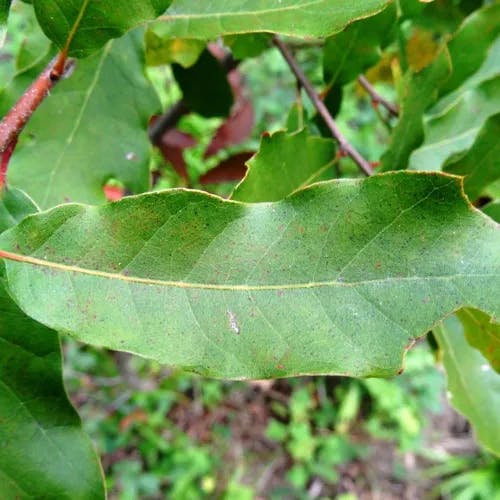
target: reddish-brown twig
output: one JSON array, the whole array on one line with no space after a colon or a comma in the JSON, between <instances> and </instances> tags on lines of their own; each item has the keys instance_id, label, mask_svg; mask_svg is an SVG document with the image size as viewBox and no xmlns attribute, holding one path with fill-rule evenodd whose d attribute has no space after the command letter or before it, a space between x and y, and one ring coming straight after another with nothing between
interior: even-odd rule
<instances>
[{"instance_id":1,"label":"reddish-brown twig","mask_svg":"<svg viewBox=\"0 0 500 500\"><path fill-rule=\"evenodd\" d=\"M399 111L398 106L381 96L374 88L364 75L361 75L357 78L360 84L370 96L373 103L377 105L380 104L387 109L387 110L392 116L397 117L399 116Z\"/></svg>"},{"instance_id":2,"label":"reddish-brown twig","mask_svg":"<svg viewBox=\"0 0 500 500\"><path fill-rule=\"evenodd\" d=\"M0 153L0 190L2 189L6 182L7 170L10 158L15 148L17 141L13 141L9 146L4 152Z\"/></svg>"},{"instance_id":3,"label":"reddish-brown twig","mask_svg":"<svg viewBox=\"0 0 500 500\"><path fill-rule=\"evenodd\" d=\"M315 90L312 84L301 69L287 45L276 36L272 41L280 51L293 73L308 95L316 109L338 143L342 153L350 157L360 168L366 175L371 175L373 170L370 164L347 140L341 132L327 108Z\"/></svg>"},{"instance_id":4,"label":"reddish-brown twig","mask_svg":"<svg viewBox=\"0 0 500 500\"><path fill-rule=\"evenodd\" d=\"M74 38L88 6L90 0L83 0L83 3L79 11L75 21L69 33L64 46L54 60L53 59L30 87L29 87L10 111L0 122L0 154L4 153L10 146L16 142L19 135L35 111L49 93L56 83L67 74L71 66L68 56L71 44Z\"/></svg>"},{"instance_id":5,"label":"reddish-brown twig","mask_svg":"<svg viewBox=\"0 0 500 500\"><path fill-rule=\"evenodd\" d=\"M33 83L24 93L17 102L0 123L0 154L4 153L17 139L34 112L49 93L54 86L60 79L65 71L53 71L55 63L59 62L59 56L55 61L51 61L45 69ZM67 67L65 59L63 65Z\"/></svg>"}]
</instances>

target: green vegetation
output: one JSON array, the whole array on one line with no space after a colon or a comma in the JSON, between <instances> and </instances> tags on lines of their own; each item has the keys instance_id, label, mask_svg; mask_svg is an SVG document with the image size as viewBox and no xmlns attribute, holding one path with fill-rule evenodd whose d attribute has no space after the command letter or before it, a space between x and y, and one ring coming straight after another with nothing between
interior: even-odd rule
<instances>
[{"instance_id":1,"label":"green vegetation","mask_svg":"<svg viewBox=\"0 0 500 500\"><path fill-rule=\"evenodd\" d=\"M499 213L500 3L480 0L391 1L303 0L196 1L186 0L112 1L0 1L0 275L0 497L74 499L314 499L401 498L500 499L500 326Z\"/></svg>"}]
</instances>

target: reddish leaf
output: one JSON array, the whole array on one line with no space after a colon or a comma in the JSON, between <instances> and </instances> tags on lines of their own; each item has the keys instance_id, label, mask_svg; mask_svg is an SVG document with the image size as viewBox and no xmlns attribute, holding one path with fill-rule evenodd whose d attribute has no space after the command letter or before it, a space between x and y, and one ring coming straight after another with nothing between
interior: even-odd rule
<instances>
[{"instance_id":1,"label":"reddish leaf","mask_svg":"<svg viewBox=\"0 0 500 500\"><path fill-rule=\"evenodd\" d=\"M103 189L107 200L110 201L117 201L124 197L124 189L121 187L114 185L112 185L106 184Z\"/></svg>"},{"instance_id":2,"label":"reddish leaf","mask_svg":"<svg viewBox=\"0 0 500 500\"><path fill-rule=\"evenodd\" d=\"M246 95L242 74L236 68L228 73L228 80L234 95L235 100L230 115L227 119L219 128L216 132L211 142L205 151L204 158L208 158L214 155L219 151L230 145L239 144L249 137L253 129L255 118L252 102ZM220 59L225 56L225 52L217 45L211 44L209 48L213 55Z\"/></svg>"},{"instance_id":3,"label":"reddish leaf","mask_svg":"<svg viewBox=\"0 0 500 500\"><path fill-rule=\"evenodd\" d=\"M190 135L175 129L166 132L163 137L160 149L165 159L170 162L178 174L185 179L188 179L187 169L183 154L184 149L192 147L196 144L196 140Z\"/></svg>"},{"instance_id":4,"label":"reddish leaf","mask_svg":"<svg viewBox=\"0 0 500 500\"><path fill-rule=\"evenodd\" d=\"M245 176L247 168L246 163L254 154L254 152L242 152L234 155L223 161L218 165L200 177L199 181L202 184L214 184L240 180Z\"/></svg>"},{"instance_id":5,"label":"reddish leaf","mask_svg":"<svg viewBox=\"0 0 500 500\"><path fill-rule=\"evenodd\" d=\"M216 132L211 142L207 148L204 155L205 158L212 156L222 149L230 145L239 144L249 137L253 128L255 117L252 103L249 99L242 98L237 101L234 106L230 116L219 128Z\"/></svg>"}]
</instances>

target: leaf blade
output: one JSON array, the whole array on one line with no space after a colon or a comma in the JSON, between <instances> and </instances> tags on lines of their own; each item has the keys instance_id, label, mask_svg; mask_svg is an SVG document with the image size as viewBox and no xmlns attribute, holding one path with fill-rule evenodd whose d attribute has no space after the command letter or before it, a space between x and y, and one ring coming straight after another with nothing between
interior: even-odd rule
<instances>
[{"instance_id":1,"label":"leaf blade","mask_svg":"<svg viewBox=\"0 0 500 500\"><path fill-rule=\"evenodd\" d=\"M414 337L425 333L434 323L466 302L491 314L500 314L492 293L485 295L482 290L499 290L499 264L495 251L499 240L497 225L467 204L454 177L401 172L359 180L320 183L280 202L249 205L225 201L196 192L181 190L135 197L100 208L69 205L30 218L1 237L0 246L10 293L36 319L89 343L132 352L206 375L227 378L260 378L323 373L363 376L387 376L400 370L401 356Z\"/></svg>"},{"instance_id":2,"label":"leaf blade","mask_svg":"<svg viewBox=\"0 0 500 500\"><path fill-rule=\"evenodd\" d=\"M432 62L424 68L418 71L409 70L404 78L404 94L402 98L400 118L392 133L391 141L388 149L381 158L381 165L382 171L398 170L407 168L411 153L421 144L424 138L423 119L424 111L437 99L439 86L451 75L451 65L447 48L443 47ZM418 166L419 170L426 166Z\"/></svg>"},{"instance_id":3,"label":"leaf blade","mask_svg":"<svg viewBox=\"0 0 500 500\"><path fill-rule=\"evenodd\" d=\"M445 167L445 171L458 175L465 175L464 186L465 191L469 197L473 200L477 199L488 185L500 178L500 170L498 167L498 156L500 153L500 146L498 142L498 138L500 134L500 113L489 118L484 124L479 133L475 142L465 156Z\"/></svg>"},{"instance_id":4,"label":"leaf blade","mask_svg":"<svg viewBox=\"0 0 500 500\"><path fill-rule=\"evenodd\" d=\"M112 38L118 38L134 27L147 21L155 18L164 12L170 3L170 0L138 0L123 2L116 9L116 3L109 0L92 1L86 0L79 0L75 2L67 2L59 0L34 0L33 2L36 14L41 27L49 38L62 50L70 40L69 55L76 57L85 57L100 49Z\"/></svg>"},{"instance_id":5,"label":"leaf blade","mask_svg":"<svg viewBox=\"0 0 500 500\"><path fill-rule=\"evenodd\" d=\"M325 170L332 167L335 159L335 145L332 140L310 135L305 129L295 133L278 132L270 136L264 136L261 140L259 151L254 157L247 162L248 168L245 178L237 185L231 197L234 200L250 203L264 202L281 200L295 191L310 184Z\"/></svg>"},{"instance_id":6,"label":"leaf blade","mask_svg":"<svg viewBox=\"0 0 500 500\"><path fill-rule=\"evenodd\" d=\"M483 356L487 359L495 370L500 374L500 325L493 323L488 316L480 311L468 308L464 308L456 313L462 324L467 342L473 347L479 350Z\"/></svg>"},{"instance_id":7,"label":"leaf blade","mask_svg":"<svg viewBox=\"0 0 500 500\"><path fill-rule=\"evenodd\" d=\"M190 0L174 0L164 16L158 22L165 36L185 38L197 38L210 39L225 35L244 33L271 32L294 36L311 36L320 37L327 36L339 31L352 21L372 15L382 10L389 2L385 0L368 0L361 3L344 0L282 0L279 4L271 0L258 1L254 0L246 2L244 8L240 4L226 0L217 0L209 2L194 2Z\"/></svg>"},{"instance_id":8,"label":"leaf blade","mask_svg":"<svg viewBox=\"0 0 500 500\"><path fill-rule=\"evenodd\" d=\"M500 424L500 418L498 410L500 403L500 376L492 370L479 352L467 344L463 332L463 326L456 316L451 316L433 331L444 353L443 362L446 370L452 405L470 421L481 444L495 454L500 455L500 438L498 431ZM484 369L485 366L491 369Z\"/></svg>"},{"instance_id":9,"label":"leaf blade","mask_svg":"<svg viewBox=\"0 0 500 500\"><path fill-rule=\"evenodd\" d=\"M28 195L22 191L14 188L5 189L5 188L0 191L0 233L15 225L27 216L40 210Z\"/></svg>"}]
</instances>

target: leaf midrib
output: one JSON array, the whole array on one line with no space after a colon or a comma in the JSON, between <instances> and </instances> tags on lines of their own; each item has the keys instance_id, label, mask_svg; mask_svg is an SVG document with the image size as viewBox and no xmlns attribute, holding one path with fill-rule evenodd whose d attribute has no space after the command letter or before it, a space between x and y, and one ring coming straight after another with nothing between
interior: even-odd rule
<instances>
[{"instance_id":1,"label":"leaf midrib","mask_svg":"<svg viewBox=\"0 0 500 500\"><path fill-rule=\"evenodd\" d=\"M0 258L31 265L43 267L63 272L67 272L133 283L177 288L228 291L261 291L284 290L294 290L329 287L341 287L345 288L377 283L381 284L387 282L439 280L452 280L458 278L469 278L473 277L484 278L497 277L497 274L480 273L476 274L457 274L430 276L423 276L389 277L347 282L339 280L315 281L306 282L258 285L238 284L226 284L191 282L146 278L84 268L13 253L0 250Z\"/></svg>"}]
</instances>

